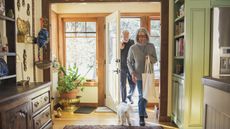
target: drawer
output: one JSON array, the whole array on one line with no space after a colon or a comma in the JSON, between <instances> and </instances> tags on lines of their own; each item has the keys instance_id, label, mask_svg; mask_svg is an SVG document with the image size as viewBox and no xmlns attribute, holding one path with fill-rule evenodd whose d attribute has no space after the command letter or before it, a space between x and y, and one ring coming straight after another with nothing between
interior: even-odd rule
<instances>
[{"instance_id":1,"label":"drawer","mask_svg":"<svg viewBox=\"0 0 230 129\"><path fill-rule=\"evenodd\" d=\"M49 103L50 98L49 97L49 93L47 92L37 97L32 100L32 112L34 113L35 112Z\"/></svg>"},{"instance_id":2,"label":"drawer","mask_svg":"<svg viewBox=\"0 0 230 129\"><path fill-rule=\"evenodd\" d=\"M50 122L41 129L52 129L52 122Z\"/></svg>"},{"instance_id":3,"label":"drawer","mask_svg":"<svg viewBox=\"0 0 230 129\"><path fill-rule=\"evenodd\" d=\"M51 118L50 110L50 106L48 107L36 116L33 118L33 125L34 129L40 129L40 127L41 127L48 122Z\"/></svg>"}]
</instances>

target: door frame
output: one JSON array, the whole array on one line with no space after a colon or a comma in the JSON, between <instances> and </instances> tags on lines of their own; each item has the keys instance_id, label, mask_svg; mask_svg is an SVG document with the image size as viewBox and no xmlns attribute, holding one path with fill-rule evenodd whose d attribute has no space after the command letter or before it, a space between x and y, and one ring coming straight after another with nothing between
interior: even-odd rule
<instances>
[{"instance_id":1,"label":"door frame","mask_svg":"<svg viewBox=\"0 0 230 129\"><path fill-rule=\"evenodd\" d=\"M131 0L122 2L160 2L161 4L161 49L161 53L160 62L161 60L160 68L161 66L160 73L160 100L159 104L160 108L159 119L160 122L169 121L170 121L170 118L167 113L168 105L168 72L169 74L168 67L168 59L169 43L168 38L169 40L168 34L169 36L169 0ZM51 6L52 3L59 3L78 2L107 2L103 0L83 0L85 1L79 0L67 0L69 1L63 0L49 0L51 1L46 0L42 0L42 17L47 17L49 22L50 20ZM50 77L51 73L50 69L47 69L43 71L43 80L46 81L50 81L51 79ZM43 57L47 59L50 59L51 55L50 50L50 43L48 46L48 51L50 54L45 55L44 53ZM111 0L108 2L121 2L121 0Z\"/></svg>"}]
</instances>

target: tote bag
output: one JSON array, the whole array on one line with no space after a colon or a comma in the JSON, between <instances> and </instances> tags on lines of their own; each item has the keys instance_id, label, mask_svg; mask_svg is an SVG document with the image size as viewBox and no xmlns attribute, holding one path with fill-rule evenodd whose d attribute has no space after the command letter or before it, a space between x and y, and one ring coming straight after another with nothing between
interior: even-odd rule
<instances>
[{"instance_id":1,"label":"tote bag","mask_svg":"<svg viewBox=\"0 0 230 129\"><path fill-rule=\"evenodd\" d=\"M145 70L143 74L142 73L143 93L143 98L146 98L144 99L149 100L153 98L153 97L157 97L156 92L154 80L155 76L154 78L153 66L150 61L150 60L149 56L147 59L146 57L145 64Z\"/></svg>"}]
</instances>

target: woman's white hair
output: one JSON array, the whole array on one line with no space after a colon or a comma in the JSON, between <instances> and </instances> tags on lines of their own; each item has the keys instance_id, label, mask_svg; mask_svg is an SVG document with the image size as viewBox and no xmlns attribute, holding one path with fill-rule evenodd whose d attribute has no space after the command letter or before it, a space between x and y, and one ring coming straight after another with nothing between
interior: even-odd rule
<instances>
[{"instance_id":1,"label":"woman's white hair","mask_svg":"<svg viewBox=\"0 0 230 129\"><path fill-rule=\"evenodd\" d=\"M140 43L139 42L139 38L138 34L141 32L142 32L146 35L147 41L148 43L149 41L149 36L150 38L148 30L146 28L142 27L138 29L136 33L136 40L135 38L136 42Z\"/></svg>"}]
</instances>

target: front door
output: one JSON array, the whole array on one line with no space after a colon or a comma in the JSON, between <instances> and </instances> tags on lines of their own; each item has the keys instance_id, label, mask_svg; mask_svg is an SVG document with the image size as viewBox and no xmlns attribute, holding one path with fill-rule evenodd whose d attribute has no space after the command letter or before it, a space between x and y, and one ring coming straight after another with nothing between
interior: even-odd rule
<instances>
[{"instance_id":1,"label":"front door","mask_svg":"<svg viewBox=\"0 0 230 129\"><path fill-rule=\"evenodd\" d=\"M114 111L116 111L116 107L118 104L120 100L120 56L120 50L119 46L120 42L120 15L118 11L115 12L106 17L106 98L105 105Z\"/></svg>"}]
</instances>

